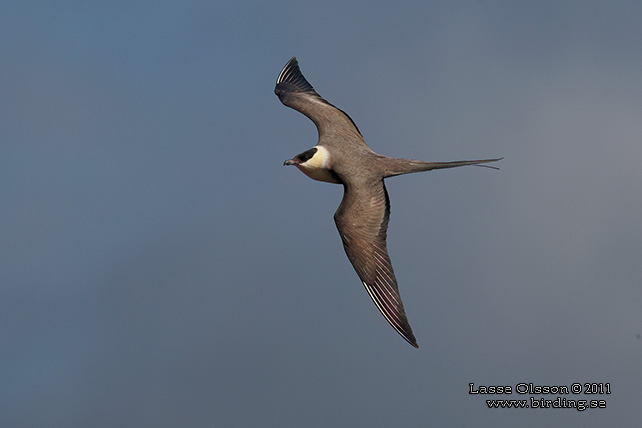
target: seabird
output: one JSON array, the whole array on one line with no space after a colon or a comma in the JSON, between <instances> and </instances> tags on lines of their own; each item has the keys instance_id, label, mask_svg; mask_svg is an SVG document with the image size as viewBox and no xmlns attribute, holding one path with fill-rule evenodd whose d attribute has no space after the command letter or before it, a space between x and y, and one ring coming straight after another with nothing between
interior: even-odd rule
<instances>
[{"instance_id":1,"label":"seabird","mask_svg":"<svg viewBox=\"0 0 642 428\"><path fill-rule=\"evenodd\" d=\"M443 162L430 162L386 157L376 153L368 147L354 121L344 112L331 104L319 95L301 73L295 56L283 68L276 81L275 93L283 104L302 113L315 123L319 136L317 145L285 161L283 165L293 165L314 180L344 185L344 197L334 217L347 256L370 296L381 313L396 331L414 347L418 348L417 342L407 319L387 249L386 240L390 211L390 203L383 179L403 174L472 165L494 167L482 164L498 161L504 158Z\"/></svg>"}]
</instances>

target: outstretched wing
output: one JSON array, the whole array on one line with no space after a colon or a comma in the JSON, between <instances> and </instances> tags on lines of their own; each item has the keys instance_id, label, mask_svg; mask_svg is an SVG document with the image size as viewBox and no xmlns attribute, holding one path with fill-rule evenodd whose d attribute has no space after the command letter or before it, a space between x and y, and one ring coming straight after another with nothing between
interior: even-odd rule
<instances>
[{"instance_id":1,"label":"outstretched wing","mask_svg":"<svg viewBox=\"0 0 642 428\"><path fill-rule=\"evenodd\" d=\"M345 250L349 259L373 301L385 318L400 335L414 347L418 346L406 316L403 304L399 294L397 283L387 250L386 240L390 209L389 199L383 180L377 184L366 186L356 186L344 185L345 192L342 202L334 216Z\"/></svg>"},{"instance_id":2,"label":"outstretched wing","mask_svg":"<svg viewBox=\"0 0 642 428\"><path fill-rule=\"evenodd\" d=\"M294 109L305 115L313 121L317 127L320 139L326 136L332 136L353 137L349 140L365 143L356 125L346 113L331 104L319 95L301 73L297 61L294 56L285 66L278 76L275 89L275 93L284 105Z\"/></svg>"}]
</instances>

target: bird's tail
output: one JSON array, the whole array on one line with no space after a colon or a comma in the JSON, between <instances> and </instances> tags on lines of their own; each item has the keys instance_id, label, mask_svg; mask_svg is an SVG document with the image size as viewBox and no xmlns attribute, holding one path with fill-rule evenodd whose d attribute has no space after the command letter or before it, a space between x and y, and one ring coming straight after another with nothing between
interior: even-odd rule
<instances>
[{"instance_id":1,"label":"bird's tail","mask_svg":"<svg viewBox=\"0 0 642 428\"><path fill-rule=\"evenodd\" d=\"M398 175L432 170L437 169L450 168L470 165L490 168L493 169L499 169L499 168L485 164L498 161L503 159L503 157L499 158L478 160L452 161L448 162L428 162L416 160L402 159L394 159L394 162L387 162L387 170L386 177L390 177Z\"/></svg>"}]
</instances>

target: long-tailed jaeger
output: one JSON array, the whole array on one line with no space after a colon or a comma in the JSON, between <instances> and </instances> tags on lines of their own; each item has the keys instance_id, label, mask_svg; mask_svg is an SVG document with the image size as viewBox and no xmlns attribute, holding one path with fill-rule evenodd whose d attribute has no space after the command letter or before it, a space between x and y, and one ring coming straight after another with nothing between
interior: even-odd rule
<instances>
[{"instance_id":1,"label":"long-tailed jaeger","mask_svg":"<svg viewBox=\"0 0 642 428\"><path fill-rule=\"evenodd\" d=\"M471 165L478 165L497 161L503 158L444 162L436 162L391 158L377 154L367 146L357 126L347 114L331 104L319 95L301 73L297 61L294 56L279 73L276 83L275 93L283 104L302 113L315 123L319 136L317 145L285 161L283 165L294 165L309 177L315 180L344 185L344 197L334 217L346 253L355 270L378 309L397 332L414 347L418 346L406 316L387 249L386 240L390 211L390 203L384 182L385 178L410 173Z\"/></svg>"}]
</instances>

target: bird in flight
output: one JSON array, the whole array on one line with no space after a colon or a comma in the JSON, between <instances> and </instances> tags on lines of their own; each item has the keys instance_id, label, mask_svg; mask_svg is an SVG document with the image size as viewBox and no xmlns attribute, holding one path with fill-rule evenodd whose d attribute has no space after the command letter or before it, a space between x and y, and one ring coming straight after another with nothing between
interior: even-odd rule
<instances>
[{"instance_id":1,"label":"bird in flight","mask_svg":"<svg viewBox=\"0 0 642 428\"><path fill-rule=\"evenodd\" d=\"M334 216L335 222L348 258L376 306L393 328L411 345L418 349L417 342L406 316L386 244L387 230L390 213L390 203L383 179L403 174L446 168L474 165L496 168L484 164L501 160L502 158L445 162L429 162L388 157L377 154L367 146L357 126L346 113L331 104L319 95L301 73L295 56L283 68L276 81L275 93L283 104L302 113L315 123L319 136L317 145L285 161L283 165L293 165L309 177L315 180L343 185L344 193L342 201Z\"/></svg>"}]
</instances>

